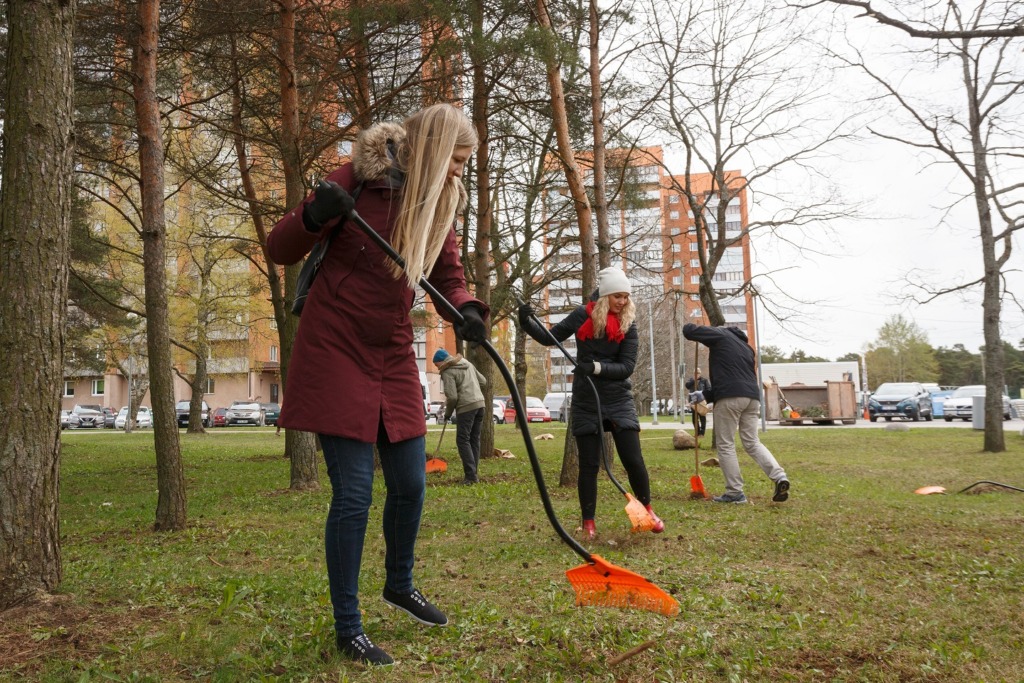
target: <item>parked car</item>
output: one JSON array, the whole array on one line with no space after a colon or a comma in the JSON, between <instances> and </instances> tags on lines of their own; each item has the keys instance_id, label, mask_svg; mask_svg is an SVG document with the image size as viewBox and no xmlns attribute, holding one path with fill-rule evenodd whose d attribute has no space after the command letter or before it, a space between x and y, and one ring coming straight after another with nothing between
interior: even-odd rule
<instances>
[{"instance_id":1,"label":"parked car","mask_svg":"<svg viewBox=\"0 0 1024 683\"><path fill-rule=\"evenodd\" d=\"M545 395L543 402L544 406L548 409L553 421L566 422L568 410L571 403L571 394L568 392L553 392Z\"/></svg>"},{"instance_id":2,"label":"parked car","mask_svg":"<svg viewBox=\"0 0 1024 683\"><path fill-rule=\"evenodd\" d=\"M78 417L80 421L79 427L83 428L101 428L105 427L105 417L101 406L97 404L86 404L82 405L75 405L72 410Z\"/></svg>"},{"instance_id":3,"label":"parked car","mask_svg":"<svg viewBox=\"0 0 1024 683\"><path fill-rule=\"evenodd\" d=\"M135 421L135 427L140 428L152 428L153 424L152 419L152 413L150 408L146 406L140 406L137 411ZM126 405L120 409L116 416L114 425L116 429L124 429L128 413L128 409Z\"/></svg>"},{"instance_id":4,"label":"parked car","mask_svg":"<svg viewBox=\"0 0 1024 683\"><path fill-rule=\"evenodd\" d=\"M542 400L536 397L528 396L525 399L525 406L527 413L527 422L550 422L552 418L550 413L542 401ZM516 410L513 402L509 401L506 405L504 416L505 415L505 423L514 423L516 419Z\"/></svg>"},{"instance_id":5,"label":"parked car","mask_svg":"<svg viewBox=\"0 0 1024 683\"><path fill-rule=\"evenodd\" d=\"M276 403L261 403L260 405L264 414L264 421L266 425L275 426L277 423L280 412L280 406Z\"/></svg>"},{"instance_id":6,"label":"parked car","mask_svg":"<svg viewBox=\"0 0 1024 683\"><path fill-rule=\"evenodd\" d=\"M176 402L176 408L177 422L179 427L188 427L190 415L190 400L184 400ZM204 427L209 427L212 425L210 417L210 410L208 404L202 400L201 409L201 422Z\"/></svg>"},{"instance_id":7,"label":"parked car","mask_svg":"<svg viewBox=\"0 0 1024 683\"><path fill-rule=\"evenodd\" d=\"M212 414L213 427L227 427L227 408L220 407L215 409Z\"/></svg>"},{"instance_id":8,"label":"parked car","mask_svg":"<svg viewBox=\"0 0 1024 683\"><path fill-rule=\"evenodd\" d=\"M973 420L973 399L977 396L984 397L986 393L986 387L982 385L968 385L957 388L945 401L943 408L943 419L949 423L955 418L959 418L965 421ZM1002 407L1003 419L1008 421L1011 417L1010 401L1008 396L1004 394L1002 398Z\"/></svg>"},{"instance_id":9,"label":"parked car","mask_svg":"<svg viewBox=\"0 0 1024 683\"><path fill-rule=\"evenodd\" d=\"M61 429L77 429L80 425L80 420L77 414L70 410L61 410L60 423Z\"/></svg>"},{"instance_id":10,"label":"parked car","mask_svg":"<svg viewBox=\"0 0 1024 683\"><path fill-rule=\"evenodd\" d=\"M116 412L111 407L107 406L103 406L101 411L104 416L104 427L113 429L116 416Z\"/></svg>"},{"instance_id":11,"label":"parked car","mask_svg":"<svg viewBox=\"0 0 1024 683\"><path fill-rule=\"evenodd\" d=\"M921 383L913 382L893 382L881 384L870 397L868 402L869 418L871 422L876 422L880 416L889 422L896 417L914 421L922 419L932 421L932 402L930 393Z\"/></svg>"},{"instance_id":12,"label":"parked car","mask_svg":"<svg viewBox=\"0 0 1024 683\"><path fill-rule=\"evenodd\" d=\"M227 413L227 426L231 426L241 424L249 424L257 426L262 426L265 424L263 411L259 403L244 401L237 401L232 404Z\"/></svg>"},{"instance_id":13,"label":"parked car","mask_svg":"<svg viewBox=\"0 0 1024 683\"><path fill-rule=\"evenodd\" d=\"M505 410L505 402L499 399L495 398L492 401L492 412L493 422L496 424L504 424L505 422L504 416Z\"/></svg>"}]
</instances>

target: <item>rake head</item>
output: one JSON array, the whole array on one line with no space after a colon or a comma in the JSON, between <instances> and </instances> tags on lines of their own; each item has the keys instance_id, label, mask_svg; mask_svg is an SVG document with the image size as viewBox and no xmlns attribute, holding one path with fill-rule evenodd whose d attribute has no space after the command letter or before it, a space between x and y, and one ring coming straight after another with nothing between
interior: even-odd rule
<instances>
[{"instance_id":1,"label":"rake head","mask_svg":"<svg viewBox=\"0 0 1024 683\"><path fill-rule=\"evenodd\" d=\"M628 493L626 494L627 503L624 509L628 516L632 525L631 532L636 533L652 531L655 525L654 521L643 504L638 501L635 497Z\"/></svg>"},{"instance_id":2,"label":"rake head","mask_svg":"<svg viewBox=\"0 0 1024 683\"><path fill-rule=\"evenodd\" d=\"M447 471L447 463L445 460L438 458L431 458L426 461L426 473L443 473Z\"/></svg>"},{"instance_id":3,"label":"rake head","mask_svg":"<svg viewBox=\"0 0 1024 683\"><path fill-rule=\"evenodd\" d=\"M576 604L580 606L614 607L628 609L640 609L671 616L678 614L680 608L678 602L671 596L642 576L613 565L594 553L591 557L592 562L567 571L566 575L576 594Z\"/></svg>"}]
</instances>

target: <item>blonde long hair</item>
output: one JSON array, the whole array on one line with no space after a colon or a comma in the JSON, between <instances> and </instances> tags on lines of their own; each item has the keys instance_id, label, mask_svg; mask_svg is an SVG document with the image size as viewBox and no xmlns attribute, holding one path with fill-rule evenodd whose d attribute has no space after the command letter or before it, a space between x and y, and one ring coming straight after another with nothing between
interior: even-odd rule
<instances>
[{"instance_id":1,"label":"blonde long hair","mask_svg":"<svg viewBox=\"0 0 1024 683\"><path fill-rule=\"evenodd\" d=\"M477 147L477 134L471 122L461 110L449 104L442 103L426 107L404 121L407 137L398 152L398 165L406 173L399 210L392 236L392 245L406 263L404 274L411 287L415 287L421 277L429 276L457 213L466 200L465 190L459 178L447 179L450 160L456 147ZM390 268L397 279L404 271L395 263Z\"/></svg>"},{"instance_id":2,"label":"blonde long hair","mask_svg":"<svg viewBox=\"0 0 1024 683\"><path fill-rule=\"evenodd\" d=\"M598 298L591 312L591 318L593 322L594 332L594 337L599 338L605 335L606 323L610 308L609 298L610 294ZM631 297L619 316L620 329L623 333L627 332L634 321L636 316L636 307Z\"/></svg>"}]
</instances>

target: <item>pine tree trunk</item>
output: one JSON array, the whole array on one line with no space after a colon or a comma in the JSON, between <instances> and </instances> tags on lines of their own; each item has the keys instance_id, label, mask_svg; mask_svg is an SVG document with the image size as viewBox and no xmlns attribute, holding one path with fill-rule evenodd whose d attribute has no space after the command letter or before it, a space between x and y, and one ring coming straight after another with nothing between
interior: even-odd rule
<instances>
[{"instance_id":1,"label":"pine tree trunk","mask_svg":"<svg viewBox=\"0 0 1024 683\"><path fill-rule=\"evenodd\" d=\"M154 529L168 531L184 529L187 520L185 484L174 398L166 272L166 237L162 132L156 90L160 0L141 0L138 7L139 33L135 47L133 70L135 103L139 144L143 252L147 322L147 343L157 469L158 499Z\"/></svg>"},{"instance_id":2,"label":"pine tree trunk","mask_svg":"<svg viewBox=\"0 0 1024 683\"><path fill-rule=\"evenodd\" d=\"M3 136L2 199L0 206L0 404L6 408L0 411L0 610L41 597L59 586L62 576L58 505L60 452L59 406L63 380L64 325L66 313L70 218L73 189L73 147L72 109L73 93L72 40L76 2L10 0L7 4L7 37L8 45Z\"/></svg>"},{"instance_id":3,"label":"pine tree trunk","mask_svg":"<svg viewBox=\"0 0 1024 683\"><path fill-rule=\"evenodd\" d=\"M489 306L491 302L491 272L490 261L492 218L490 199L491 189L488 122L489 108L485 52L475 41L483 39L484 33L483 22L484 0L474 0L472 14L474 43L470 53L472 64L473 96L473 122L479 140L475 165L477 190L476 225L473 258L473 277L474 295ZM494 449L494 437L492 401L495 390L495 379L498 375L489 356L481 346L468 351L469 360L487 379L487 386L483 388L485 403L484 423L481 430L480 445L481 457L491 456ZM488 318L488 328L492 322Z\"/></svg>"},{"instance_id":4,"label":"pine tree trunk","mask_svg":"<svg viewBox=\"0 0 1024 683\"><path fill-rule=\"evenodd\" d=\"M286 192L286 206L293 207L300 203L306 193L301 171L299 106L295 56L296 10L295 0L283 0L280 4L280 22L278 30L279 79L282 117L281 130L281 150ZM294 490L315 490L319 488L315 435L288 429L285 438L286 454L290 460L290 488ZM284 325L280 328L282 386L286 388L289 367L299 320L287 310ZM302 264L285 267L284 290L286 302L294 301L297 277Z\"/></svg>"}]
</instances>

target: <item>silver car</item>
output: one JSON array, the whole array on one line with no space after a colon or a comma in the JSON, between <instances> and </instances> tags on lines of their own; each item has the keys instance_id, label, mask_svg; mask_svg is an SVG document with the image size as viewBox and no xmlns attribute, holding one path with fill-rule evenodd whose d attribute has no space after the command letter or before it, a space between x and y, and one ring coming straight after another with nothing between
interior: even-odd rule
<instances>
[{"instance_id":1,"label":"silver car","mask_svg":"<svg viewBox=\"0 0 1024 683\"><path fill-rule=\"evenodd\" d=\"M986 393L986 387L982 385L968 385L957 388L950 396L945 399L943 406L943 419L949 423L956 418L971 422L973 415L973 401L975 396L984 397ZM1004 420L1011 419L1010 401L1008 396L1002 395L1002 411Z\"/></svg>"},{"instance_id":2,"label":"silver car","mask_svg":"<svg viewBox=\"0 0 1024 683\"><path fill-rule=\"evenodd\" d=\"M241 424L249 424L257 426L265 426L265 415L263 410L259 403L253 402L235 402L228 410L226 418L226 425L229 426Z\"/></svg>"}]
</instances>

